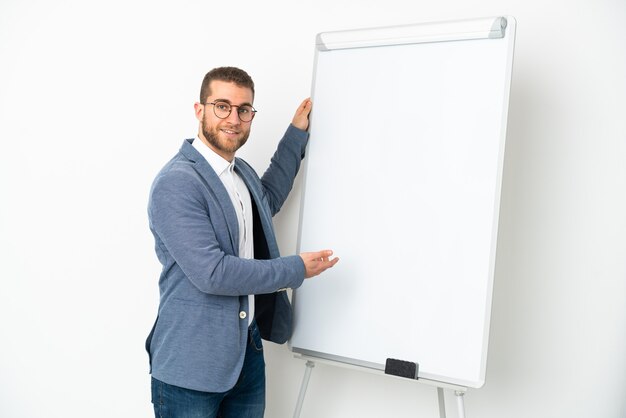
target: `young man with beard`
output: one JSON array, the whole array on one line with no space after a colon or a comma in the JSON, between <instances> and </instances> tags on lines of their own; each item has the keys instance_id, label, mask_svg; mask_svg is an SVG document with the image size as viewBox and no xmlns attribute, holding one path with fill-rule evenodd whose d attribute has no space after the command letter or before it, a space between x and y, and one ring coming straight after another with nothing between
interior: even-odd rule
<instances>
[{"instance_id":1,"label":"young man with beard","mask_svg":"<svg viewBox=\"0 0 626 418\"><path fill-rule=\"evenodd\" d=\"M312 103L307 99L299 106L264 175L260 179L249 165L234 155L247 140L254 114L254 83L245 71L231 67L221 67L209 71L203 80L199 102L194 106L199 125L198 137L184 141L177 155L163 167L152 184L148 209L150 226L155 239L155 250L163 267L159 282L160 298L158 317L145 345L150 357L152 380L152 400L156 417L250 418L263 416L265 405L265 368L261 338L283 344L291 334L291 307L284 289L299 287L305 278L314 277L337 263L330 250L280 257L271 219L279 210L287 197L303 157L308 138L308 118Z\"/></svg>"}]
</instances>

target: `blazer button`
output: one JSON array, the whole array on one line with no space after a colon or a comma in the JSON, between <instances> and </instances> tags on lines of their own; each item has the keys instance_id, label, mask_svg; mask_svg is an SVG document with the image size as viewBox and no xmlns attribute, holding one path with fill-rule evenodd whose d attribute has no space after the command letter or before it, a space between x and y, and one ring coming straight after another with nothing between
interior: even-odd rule
<instances>
[{"instance_id":1,"label":"blazer button","mask_svg":"<svg viewBox=\"0 0 626 418\"><path fill-rule=\"evenodd\" d=\"M245 311L241 311L239 314L239 316L241 319L245 319L247 317L247 313Z\"/></svg>"}]
</instances>

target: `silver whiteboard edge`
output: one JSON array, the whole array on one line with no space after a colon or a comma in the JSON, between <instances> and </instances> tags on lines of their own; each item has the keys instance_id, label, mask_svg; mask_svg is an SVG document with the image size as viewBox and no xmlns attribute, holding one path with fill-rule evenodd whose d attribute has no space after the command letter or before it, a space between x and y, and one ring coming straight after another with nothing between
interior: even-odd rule
<instances>
[{"instance_id":1,"label":"silver whiteboard edge","mask_svg":"<svg viewBox=\"0 0 626 418\"><path fill-rule=\"evenodd\" d=\"M505 37L508 25L507 16L423 23L404 25L323 32L316 34L316 46L319 51L396 45L452 41L479 39L496 39Z\"/></svg>"},{"instance_id":2,"label":"silver whiteboard edge","mask_svg":"<svg viewBox=\"0 0 626 418\"><path fill-rule=\"evenodd\" d=\"M465 391L469 388L481 388L485 383L484 379L475 382L458 379L450 379L430 373L426 373L418 372L418 379L409 379L384 373L385 365L374 363L339 356L290 346L290 350L294 353L294 356L310 360L341 367L377 374L383 375L395 378L422 383L426 383L434 386Z\"/></svg>"},{"instance_id":3,"label":"silver whiteboard edge","mask_svg":"<svg viewBox=\"0 0 626 418\"><path fill-rule=\"evenodd\" d=\"M302 175L300 202L297 233L296 246L296 254L300 254L302 251L301 247L302 227L303 223L302 221L304 213L305 204L308 167L308 159L305 151L305 157L302 164L301 177ZM315 93L317 66L319 51L316 47L314 54L313 72L310 98L313 104L312 110L309 116L309 124L308 126L309 138L312 134L312 128L315 115ZM292 298L295 298L295 292L292 292Z\"/></svg>"},{"instance_id":4,"label":"silver whiteboard edge","mask_svg":"<svg viewBox=\"0 0 626 418\"><path fill-rule=\"evenodd\" d=\"M509 45L508 50L506 74L503 101L503 109L501 122L500 145L498 167L498 171L496 179L496 194L493 224L492 247L491 249L489 279L486 305L489 309L485 313L485 323L484 328L485 332L483 342L484 349L482 355L481 363L482 379L484 384L489 348L489 340L491 332L491 321L493 305L493 290L495 278L495 272L497 256L497 247L498 239L502 184L508 120L508 112L510 104L510 91L511 87L514 55L516 27L516 22L515 18L511 16L507 16L508 26L508 32L507 37Z\"/></svg>"}]
</instances>

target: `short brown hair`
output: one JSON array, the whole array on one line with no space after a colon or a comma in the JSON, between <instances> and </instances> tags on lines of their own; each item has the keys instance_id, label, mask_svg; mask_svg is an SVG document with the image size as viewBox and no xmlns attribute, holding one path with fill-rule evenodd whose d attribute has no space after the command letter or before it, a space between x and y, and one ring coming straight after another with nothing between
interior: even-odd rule
<instances>
[{"instance_id":1,"label":"short brown hair","mask_svg":"<svg viewBox=\"0 0 626 418\"><path fill-rule=\"evenodd\" d=\"M200 93L200 102L204 103L207 98L211 94L210 87L210 82L216 80L233 83L240 87L250 88L254 98L254 83L251 77L244 70L234 67L219 67L213 69L206 74L203 80Z\"/></svg>"}]
</instances>

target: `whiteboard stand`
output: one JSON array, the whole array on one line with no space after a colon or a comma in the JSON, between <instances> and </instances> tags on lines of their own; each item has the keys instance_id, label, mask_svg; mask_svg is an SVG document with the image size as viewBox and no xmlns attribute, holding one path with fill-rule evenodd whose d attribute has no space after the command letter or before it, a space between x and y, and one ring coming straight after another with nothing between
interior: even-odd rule
<instances>
[{"instance_id":1,"label":"whiteboard stand","mask_svg":"<svg viewBox=\"0 0 626 418\"><path fill-rule=\"evenodd\" d=\"M316 363L320 363L335 366L381 375L393 378L401 379L437 387L437 392L439 411L439 418L446 418L446 414L444 390L445 389L454 391L457 405L458 418L466 418L464 404L464 396L468 387L459 386L427 379L423 379L413 380L386 374L381 370L364 367L336 361L312 357L302 354L295 354L294 357L306 361L304 374L298 398L294 412L293 418L300 418L300 416L312 370Z\"/></svg>"},{"instance_id":2,"label":"whiteboard stand","mask_svg":"<svg viewBox=\"0 0 626 418\"><path fill-rule=\"evenodd\" d=\"M307 359L305 373L303 379L299 395L294 413L294 418L299 418L304 400L310 377L312 370L315 365L314 361L308 360Z\"/></svg>"},{"instance_id":3,"label":"whiteboard stand","mask_svg":"<svg viewBox=\"0 0 626 418\"><path fill-rule=\"evenodd\" d=\"M459 390L455 391L456 401L457 399L457 405L459 413L458 417L461 418L465 418L464 401L464 396L465 392L459 391L457 391Z\"/></svg>"},{"instance_id":4,"label":"whiteboard stand","mask_svg":"<svg viewBox=\"0 0 626 418\"><path fill-rule=\"evenodd\" d=\"M512 15L486 18L318 33L311 98L317 107L309 123L310 139L303 167L303 186L296 254L329 246L344 261L324 273L324 279L306 282L292 293L294 325L289 348L307 363L295 417L299 417L312 369L316 363L327 363L436 386L440 417L445 417L444 390L453 391L460 418L465 418L464 395L468 387L481 388L485 383L499 219L500 199L516 23ZM418 365L417 374L391 375L385 359ZM358 103L358 120L346 116L346 103ZM386 262L368 254L379 249L383 242ZM353 324L368 324L367 330L355 328Z\"/></svg>"}]
</instances>

